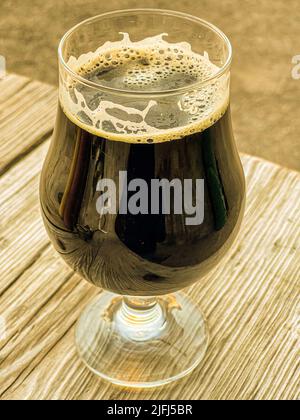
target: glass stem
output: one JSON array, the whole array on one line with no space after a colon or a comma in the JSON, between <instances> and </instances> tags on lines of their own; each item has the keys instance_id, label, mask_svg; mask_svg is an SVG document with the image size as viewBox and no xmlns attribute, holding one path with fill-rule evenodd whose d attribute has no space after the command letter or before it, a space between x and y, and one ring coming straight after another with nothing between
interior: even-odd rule
<instances>
[{"instance_id":1,"label":"glass stem","mask_svg":"<svg viewBox=\"0 0 300 420\"><path fill-rule=\"evenodd\" d=\"M128 296L123 298L122 303L116 315L115 322L120 333L127 338L137 341L146 341L158 337L161 333L165 326L165 313L155 297L130 297Z\"/></svg>"}]
</instances>

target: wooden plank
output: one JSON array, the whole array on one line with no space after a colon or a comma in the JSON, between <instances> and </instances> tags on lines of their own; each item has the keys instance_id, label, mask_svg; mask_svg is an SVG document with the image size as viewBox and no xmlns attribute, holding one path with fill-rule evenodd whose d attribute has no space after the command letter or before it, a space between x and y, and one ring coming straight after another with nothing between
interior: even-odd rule
<instances>
[{"instance_id":1,"label":"wooden plank","mask_svg":"<svg viewBox=\"0 0 300 420\"><path fill-rule=\"evenodd\" d=\"M83 302L87 303L87 300L93 292L82 280L75 276L61 261L56 258L54 251L50 248L46 250L36 264L32 265L18 280L9 291L1 300L2 316L5 320L7 328L6 335L1 349L0 366L0 388L2 392L9 387L20 377L28 375L43 359L57 342L61 340L64 335L72 326L78 317L80 308Z\"/></svg>"},{"instance_id":2,"label":"wooden plank","mask_svg":"<svg viewBox=\"0 0 300 420\"><path fill-rule=\"evenodd\" d=\"M210 326L211 342L206 359L192 375L168 387L146 391L132 391L112 386L92 375L79 361L73 344L74 322L89 298L98 292L71 274L51 249L46 249L39 260L23 273L3 295L0 300L1 313L5 314L8 327L7 337L0 351L0 386L2 399L148 399L152 398L173 399L299 399L299 265L300 175L259 159L244 157L244 162L248 183L248 205L243 228L238 240L229 254L216 270L191 289L191 293L206 313Z\"/></svg>"},{"instance_id":3,"label":"wooden plank","mask_svg":"<svg viewBox=\"0 0 300 420\"><path fill-rule=\"evenodd\" d=\"M2 79L0 79L0 92L1 90L0 99L0 104L2 104L18 92L22 90L26 85L30 83L30 79L26 77L14 74L8 74L7 76Z\"/></svg>"},{"instance_id":4,"label":"wooden plank","mask_svg":"<svg viewBox=\"0 0 300 420\"><path fill-rule=\"evenodd\" d=\"M28 82L22 78L16 80L16 77L10 76L1 81L1 85L4 92L4 100L0 102L0 174L4 173L12 164L50 136L53 129L55 115L57 102L57 91L54 87L35 81ZM19 89L15 91L17 85Z\"/></svg>"},{"instance_id":5,"label":"wooden plank","mask_svg":"<svg viewBox=\"0 0 300 420\"><path fill-rule=\"evenodd\" d=\"M0 208L0 249L1 253L0 264L0 295L33 263L41 252L49 242L48 238L44 229L40 214L38 198L38 190L39 176L49 143L47 142L35 150L20 162L5 173L0 179L0 189L1 193Z\"/></svg>"}]
</instances>

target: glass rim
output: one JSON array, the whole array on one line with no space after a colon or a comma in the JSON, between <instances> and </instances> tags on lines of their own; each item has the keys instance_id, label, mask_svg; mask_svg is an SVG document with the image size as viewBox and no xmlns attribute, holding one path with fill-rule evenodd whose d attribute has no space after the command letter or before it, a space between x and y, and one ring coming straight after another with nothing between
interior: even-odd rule
<instances>
[{"instance_id":1,"label":"glass rim","mask_svg":"<svg viewBox=\"0 0 300 420\"><path fill-rule=\"evenodd\" d=\"M231 43L228 37L215 25L205 20L189 14L181 12L166 9L150 8L134 8L132 9L122 9L100 14L84 20L69 29L60 40L58 48L58 54L59 62L70 76L81 84L94 89L108 92L113 94L137 97L150 97L171 95L175 95L181 92L185 92L206 86L209 83L223 76L231 67L233 51ZM82 26L92 23L103 18L107 18L117 16L125 16L133 13L140 14L150 14L163 15L180 18L189 21L200 24L217 34L224 42L228 50L228 56L226 61L217 73L200 82L196 82L186 87L182 87L178 88L160 91L138 91L115 88L88 80L73 71L68 65L63 56L63 48L66 42L73 33Z\"/></svg>"}]
</instances>

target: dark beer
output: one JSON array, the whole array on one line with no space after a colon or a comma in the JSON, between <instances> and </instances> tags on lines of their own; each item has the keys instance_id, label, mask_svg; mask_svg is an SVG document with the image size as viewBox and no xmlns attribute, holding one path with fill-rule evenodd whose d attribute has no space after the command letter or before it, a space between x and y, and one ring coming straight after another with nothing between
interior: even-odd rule
<instances>
[{"instance_id":1,"label":"dark beer","mask_svg":"<svg viewBox=\"0 0 300 420\"><path fill-rule=\"evenodd\" d=\"M88 128L89 117L81 114L81 122L76 120L65 104L60 105L53 140L43 170L41 182L41 197L42 211L46 227L53 244L69 266L95 285L120 294L145 296L166 294L187 287L207 273L223 256L236 236L242 217L245 193L243 172L232 134L229 104L224 105L222 112L215 113L208 127L190 130L189 122L178 128L174 136L177 115L169 120L170 136L165 122L162 123L163 133L139 136L133 131L120 135L116 131L111 135L94 127ZM96 189L100 179L110 179L116 183L118 196L123 193L119 184L119 173L127 171L128 182L135 179L144 180L150 188L151 180L204 179L204 221L198 225L186 225L186 214L176 214L171 200L171 214L165 214L160 204L159 212L144 214L121 214L119 206L115 214L99 214L97 203L102 193ZM81 70L81 75L88 80L121 88L127 74L127 88L143 90L150 85L155 89L167 84L170 89L193 84L198 70L193 68L193 64L183 66L170 60L168 64L152 60L140 51L135 53L134 59L123 64L119 54L117 61L110 57L110 64L106 65L105 59ZM149 191L148 203L150 210L152 197ZM127 192L127 202L134 193ZM197 115L193 127L197 127ZM130 59L128 51L126 57Z\"/></svg>"}]
</instances>

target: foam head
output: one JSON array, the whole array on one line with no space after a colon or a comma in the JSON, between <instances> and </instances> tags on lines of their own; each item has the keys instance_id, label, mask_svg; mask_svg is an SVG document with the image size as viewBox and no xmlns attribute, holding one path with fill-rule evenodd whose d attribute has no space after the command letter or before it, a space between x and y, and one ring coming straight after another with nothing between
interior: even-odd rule
<instances>
[{"instance_id":1,"label":"foam head","mask_svg":"<svg viewBox=\"0 0 300 420\"><path fill-rule=\"evenodd\" d=\"M73 122L88 131L98 136L113 140L131 142L162 142L180 138L206 129L216 122L227 110L229 99L229 73L216 77L220 68L211 62L207 53L202 54L194 53L188 43L171 43L166 40L168 34L162 34L136 42L131 41L128 33L123 33L121 41L107 42L95 51L84 54L77 58L71 56L66 64L77 77L61 72L60 101L64 111Z\"/></svg>"}]
</instances>

